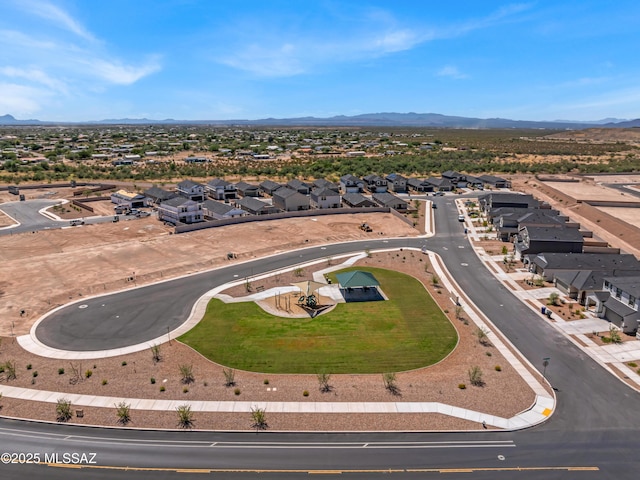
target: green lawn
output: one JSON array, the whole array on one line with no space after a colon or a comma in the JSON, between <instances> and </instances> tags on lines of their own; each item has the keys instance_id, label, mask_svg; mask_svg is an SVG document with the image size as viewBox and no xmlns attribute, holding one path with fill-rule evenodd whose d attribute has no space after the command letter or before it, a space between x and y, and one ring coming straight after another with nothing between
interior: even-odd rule
<instances>
[{"instance_id":1,"label":"green lawn","mask_svg":"<svg viewBox=\"0 0 640 480\"><path fill-rule=\"evenodd\" d=\"M430 365L442 360L457 344L457 332L419 281L412 277L390 270L358 267L375 274L389 301L338 304L334 310L313 319L292 319L277 317L266 313L254 303L238 303L226 304L216 299L211 300L202 321L179 339L213 361L231 368L268 373L376 373L401 371Z\"/></svg>"}]
</instances>

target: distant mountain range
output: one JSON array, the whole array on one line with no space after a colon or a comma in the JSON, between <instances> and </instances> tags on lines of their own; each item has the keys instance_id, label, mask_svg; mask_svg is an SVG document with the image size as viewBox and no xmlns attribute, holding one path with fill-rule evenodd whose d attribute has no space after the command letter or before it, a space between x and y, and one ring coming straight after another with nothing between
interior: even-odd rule
<instances>
[{"instance_id":1,"label":"distant mountain range","mask_svg":"<svg viewBox=\"0 0 640 480\"><path fill-rule=\"evenodd\" d=\"M433 113L373 113L351 116L342 115L324 118L312 117L284 118L270 118L255 120L236 119L226 120L177 120L173 119L155 120L143 118L139 119L109 119L98 121L74 122L53 122L37 120L19 120L8 114L0 117L0 125L145 125L158 124L221 125L278 126L318 126L401 127L461 128L472 129L502 129L506 128L557 129L582 129L598 127L611 128L623 128L640 127L640 119L628 120L609 118L598 121L570 121L566 120L548 121L532 121L497 118L486 119L444 115Z\"/></svg>"}]
</instances>

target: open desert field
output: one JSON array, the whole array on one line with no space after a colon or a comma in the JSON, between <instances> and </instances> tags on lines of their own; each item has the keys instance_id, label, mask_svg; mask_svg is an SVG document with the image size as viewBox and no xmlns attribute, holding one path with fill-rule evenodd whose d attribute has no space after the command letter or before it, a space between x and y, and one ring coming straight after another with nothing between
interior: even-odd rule
<instances>
[{"instance_id":1,"label":"open desert field","mask_svg":"<svg viewBox=\"0 0 640 480\"><path fill-rule=\"evenodd\" d=\"M309 217L252 223L203 230L174 236L166 226L151 217L128 221L0 237L0 258L3 274L0 280L0 315L7 320L0 324L0 334L9 334L12 321L15 334L24 334L41 315L56 307L79 297L99 294L131 287L127 279L133 276L137 285L213 268L228 264L227 253L234 252L239 261L312 245L378 237L382 234L389 236L419 236L419 231L391 214L372 213L368 214ZM374 230L370 233L362 232L357 226L366 221ZM25 316L20 316L20 310L25 310Z\"/></svg>"},{"instance_id":2,"label":"open desert field","mask_svg":"<svg viewBox=\"0 0 640 480\"><path fill-rule=\"evenodd\" d=\"M570 196L577 200L585 201L590 200L617 201L632 201L633 199L623 193L600 184L582 181L580 182L544 182L545 184ZM599 178L598 182L603 182Z\"/></svg>"}]
</instances>

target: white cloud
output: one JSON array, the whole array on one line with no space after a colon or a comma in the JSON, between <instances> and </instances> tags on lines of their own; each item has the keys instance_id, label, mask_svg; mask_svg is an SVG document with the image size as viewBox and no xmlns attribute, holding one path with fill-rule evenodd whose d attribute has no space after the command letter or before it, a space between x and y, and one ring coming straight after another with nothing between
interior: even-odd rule
<instances>
[{"instance_id":1,"label":"white cloud","mask_svg":"<svg viewBox=\"0 0 640 480\"><path fill-rule=\"evenodd\" d=\"M459 71L457 67L450 65L446 65L436 72L437 76L445 77L449 77L455 79L463 79L468 78L468 75L464 74Z\"/></svg>"},{"instance_id":2,"label":"white cloud","mask_svg":"<svg viewBox=\"0 0 640 480\"><path fill-rule=\"evenodd\" d=\"M43 101L47 100L50 95L46 90L12 83L0 83L0 112L4 112L23 117L39 111Z\"/></svg>"},{"instance_id":3,"label":"white cloud","mask_svg":"<svg viewBox=\"0 0 640 480\"><path fill-rule=\"evenodd\" d=\"M79 22L72 17L66 12L49 2L33 0L20 0L18 5L29 13L40 17L50 21L60 27L71 32L80 37L90 41L96 41L95 37Z\"/></svg>"},{"instance_id":4,"label":"white cloud","mask_svg":"<svg viewBox=\"0 0 640 480\"><path fill-rule=\"evenodd\" d=\"M62 82L51 77L41 70L36 68L30 68L26 69L7 66L9 67L0 67L0 75L15 78L20 78L47 86L51 89L63 93L67 93L67 86Z\"/></svg>"},{"instance_id":5,"label":"white cloud","mask_svg":"<svg viewBox=\"0 0 640 480\"><path fill-rule=\"evenodd\" d=\"M156 56L146 64L141 66L135 66L125 65L118 61L109 61L101 59L86 59L81 61L90 67L90 74L94 75L113 84L124 85L129 85L134 83L142 78L160 70L161 68Z\"/></svg>"},{"instance_id":6,"label":"white cloud","mask_svg":"<svg viewBox=\"0 0 640 480\"><path fill-rule=\"evenodd\" d=\"M500 9L484 18L475 19L459 24L437 29L425 26L402 24L387 11L375 9L353 13L353 18L336 18L336 23L329 28L314 29L312 25L305 30L291 31L291 25L278 26L277 21L270 22L268 31L264 29L264 20L239 22L225 31L225 46L236 44L223 54L217 55L216 60L222 64L260 76L271 77L292 76L311 72L319 66L341 63L363 61L412 49L429 41L451 38L464 35L474 30L491 27L502 22L513 20L516 15L530 8L530 4L513 4ZM459 73L447 74L455 78L463 78L467 76Z\"/></svg>"}]
</instances>

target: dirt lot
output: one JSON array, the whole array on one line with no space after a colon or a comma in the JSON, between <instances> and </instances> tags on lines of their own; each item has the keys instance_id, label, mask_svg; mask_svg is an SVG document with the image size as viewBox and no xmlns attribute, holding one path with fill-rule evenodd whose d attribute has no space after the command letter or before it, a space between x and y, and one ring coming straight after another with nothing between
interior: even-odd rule
<instances>
[{"instance_id":1,"label":"dirt lot","mask_svg":"<svg viewBox=\"0 0 640 480\"><path fill-rule=\"evenodd\" d=\"M137 285L229 264L226 253L235 252L239 261L315 244L379 237L383 233L389 236L412 236L420 234L417 230L390 214L373 213L367 214L311 217L252 223L204 230L174 236L166 226L151 217L112 224L88 225L71 229L53 230L0 237L0 260L3 266L3 274L0 280L0 314L4 320L0 326L0 334L10 334L10 322L14 322L16 334L26 334L34 321L47 311L78 297L98 294L130 287L126 279L135 273ZM357 226L366 221L373 229L372 233L361 232ZM27 314L21 317L18 312L24 308Z\"/></svg>"},{"instance_id":2,"label":"dirt lot","mask_svg":"<svg viewBox=\"0 0 640 480\"><path fill-rule=\"evenodd\" d=\"M154 364L150 350L114 358L77 362L42 358L23 351L13 339L5 338L0 346L0 362L15 361L18 376L9 385L55 391L113 396L115 404L121 397L157 398L189 401L210 400L330 402L365 401L371 402L410 401L441 402L505 417L510 417L529 407L534 399L533 392L493 345L483 346L478 341L473 323L465 321L465 314L457 320L453 313L453 304L446 290L431 283L432 270L426 271L427 257L415 251L375 254L357 264L397 269L420 279L452 321L460 336L459 344L450 356L435 366L397 374L400 395L394 396L384 388L381 375L335 375L331 377L332 392L321 393L315 375L270 375L240 371L235 373L236 387L225 387L222 367L206 360L189 348L175 341L161 345L162 361ZM440 415L403 415L335 414L330 415L280 414L267 412L269 428L275 430L415 430L482 429L481 425ZM55 405L4 398L0 401L3 416L25 416L53 421L55 417ZM196 428L246 430L251 428L250 414L196 413ZM175 412L132 411L132 427L176 428L177 419ZM85 417L72 419L76 423L116 425L117 417L114 409L83 407ZM468 368L477 364L482 370L485 383L483 387L472 387L468 380ZM193 364L195 383L184 385L180 380L179 365ZM270 283L285 284L294 279L293 274L283 274L279 279L271 278L263 282L268 289ZM307 268L302 279L311 279L312 268ZM467 389L459 389L459 383L466 383ZM323 262L316 269L327 267Z\"/></svg>"}]
</instances>

